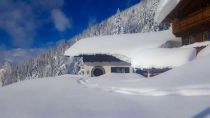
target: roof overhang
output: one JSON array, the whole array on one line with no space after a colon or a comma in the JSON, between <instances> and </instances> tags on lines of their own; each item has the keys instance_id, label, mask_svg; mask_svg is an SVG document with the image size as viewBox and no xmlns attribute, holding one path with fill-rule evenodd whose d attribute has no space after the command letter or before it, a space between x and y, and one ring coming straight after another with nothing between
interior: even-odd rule
<instances>
[{"instance_id":1,"label":"roof overhang","mask_svg":"<svg viewBox=\"0 0 210 118\"><path fill-rule=\"evenodd\" d=\"M182 0L161 0L158 6L155 17L155 21L159 23L163 22L164 21L168 21L171 19L168 19L168 15L171 14L171 13L177 6Z\"/></svg>"}]
</instances>

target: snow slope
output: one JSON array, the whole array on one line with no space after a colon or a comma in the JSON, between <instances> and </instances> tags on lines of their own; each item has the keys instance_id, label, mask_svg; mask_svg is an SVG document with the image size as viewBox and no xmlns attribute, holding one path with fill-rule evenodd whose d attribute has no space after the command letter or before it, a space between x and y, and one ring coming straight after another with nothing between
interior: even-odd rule
<instances>
[{"instance_id":1,"label":"snow slope","mask_svg":"<svg viewBox=\"0 0 210 118\"><path fill-rule=\"evenodd\" d=\"M139 105L134 101L129 100L129 96L125 96L123 95L106 92L101 91L93 89L88 89L81 85L77 83L78 77L74 77L68 75L60 77L40 79L34 80L26 81L8 86L0 89L0 117L3 118L70 118L118 118L116 117L126 118L132 116L136 118L140 116L144 112L139 110Z\"/></svg>"},{"instance_id":2,"label":"snow slope","mask_svg":"<svg viewBox=\"0 0 210 118\"><path fill-rule=\"evenodd\" d=\"M203 49L198 53L197 58L205 56L210 54L210 46L207 46L207 47Z\"/></svg>"},{"instance_id":3,"label":"snow slope","mask_svg":"<svg viewBox=\"0 0 210 118\"><path fill-rule=\"evenodd\" d=\"M140 80L127 83L122 81L122 84L121 82L110 84L109 80L106 85L106 79L99 79L103 82L101 82L97 80L89 80L87 81L87 85L92 85L90 84L96 85L96 84L102 88L107 88L105 89L111 88L114 86L119 89L122 88L127 89L134 90L134 95L149 95L154 96L158 95L159 96L170 95L170 94L174 95L189 96L206 95L210 95L210 72L209 74L210 66L210 60L209 62L210 55L208 55L199 58L182 66L173 69L157 76L146 80ZM148 89L148 94L147 92ZM194 92L195 89L195 94Z\"/></svg>"},{"instance_id":4,"label":"snow slope","mask_svg":"<svg viewBox=\"0 0 210 118\"><path fill-rule=\"evenodd\" d=\"M151 79L138 79L142 77L134 76L131 77L134 79L119 79L114 81L117 75L100 76L99 78L90 79L79 76L68 75L57 77L23 81L6 87L0 88L0 118L64 118L68 117L77 118L127 118L129 117L136 118L187 118L191 117L200 118L208 117L210 113L209 105L210 107L210 81L209 77L210 63L209 59L210 55L207 55L196 60ZM126 77L130 78L131 76L129 75ZM110 80L106 78L110 76Z\"/></svg>"}]
</instances>

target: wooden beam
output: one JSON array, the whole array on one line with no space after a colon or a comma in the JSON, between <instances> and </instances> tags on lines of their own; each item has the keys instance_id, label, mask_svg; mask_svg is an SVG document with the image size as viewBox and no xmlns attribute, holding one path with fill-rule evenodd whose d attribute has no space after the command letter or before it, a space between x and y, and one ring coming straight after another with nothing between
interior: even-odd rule
<instances>
[{"instance_id":1,"label":"wooden beam","mask_svg":"<svg viewBox=\"0 0 210 118\"><path fill-rule=\"evenodd\" d=\"M181 20L176 20L174 21L172 27L173 25L173 33L177 34L178 33L183 32L187 30L189 30L194 27L198 28L203 26L201 25L204 24L205 24L210 22L210 7L207 8L200 11L198 11L188 16Z\"/></svg>"}]
</instances>

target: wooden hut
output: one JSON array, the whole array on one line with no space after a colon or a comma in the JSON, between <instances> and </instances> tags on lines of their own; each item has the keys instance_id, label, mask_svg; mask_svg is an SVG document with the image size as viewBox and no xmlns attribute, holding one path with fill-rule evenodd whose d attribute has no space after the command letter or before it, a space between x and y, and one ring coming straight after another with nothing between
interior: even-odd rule
<instances>
[{"instance_id":1,"label":"wooden hut","mask_svg":"<svg viewBox=\"0 0 210 118\"><path fill-rule=\"evenodd\" d=\"M172 26L173 32L176 36L181 37L182 37L182 41L183 45L186 45L191 44L197 42L201 42L209 40L210 42L210 0L180 0L180 1L176 6L168 15L163 21L163 22L172 23Z\"/></svg>"}]
</instances>

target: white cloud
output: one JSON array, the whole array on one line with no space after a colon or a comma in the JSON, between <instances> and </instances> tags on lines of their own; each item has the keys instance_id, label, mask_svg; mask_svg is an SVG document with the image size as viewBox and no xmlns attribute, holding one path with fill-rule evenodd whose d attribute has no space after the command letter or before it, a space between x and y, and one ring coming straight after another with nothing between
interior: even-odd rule
<instances>
[{"instance_id":1,"label":"white cloud","mask_svg":"<svg viewBox=\"0 0 210 118\"><path fill-rule=\"evenodd\" d=\"M34 17L31 6L28 6L23 3L19 3L19 4L13 2L9 0L8 1L2 0L5 1L1 3L0 6L0 28L7 32L12 39L14 41L12 41L15 46L19 46L23 44L25 44L24 48L25 47L27 47L27 45L29 45L34 41L32 40L35 32L36 27L33 17L34 19Z\"/></svg>"},{"instance_id":2,"label":"white cloud","mask_svg":"<svg viewBox=\"0 0 210 118\"><path fill-rule=\"evenodd\" d=\"M71 28L71 24L69 20L62 11L58 9L55 9L51 11L51 15L56 29L61 32L65 31L67 29Z\"/></svg>"},{"instance_id":3,"label":"white cloud","mask_svg":"<svg viewBox=\"0 0 210 118\"><path fill-rule=\"evenodd\" d=\"M0 58L0 64L4 62L4 61L8 61L14 63L20 64L27 60L31 59L32 58L45 52L46 49L40 48L25 49L17 48L18 49L7 50L3 50L5 49L0 50L1 57Z\"/></svg>"},{"instance_id":4,"label":"white cloud","mask_svg":"<svg viewBox=\"0 0 210 118\"><path fill-rule=\"evenodd\" d=\"M54 9L59 9L63 6L64 2L64 0L33 0L29 2L27 2L23 0L0 0L0 29L5 31L11 38L13 40L9 41L12 42L14 47L30 47L33 43L35 35L36 37L37 30L38 28L43 26L45 22L50 22L51 20L51 15L43 17L42 16L43 13L47 13L46 14L50 13ZM66 21L64 22L68 24Z\"/></svg>"}]
</instances>

